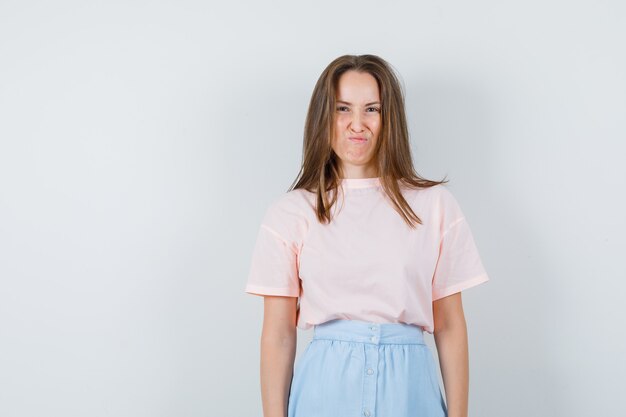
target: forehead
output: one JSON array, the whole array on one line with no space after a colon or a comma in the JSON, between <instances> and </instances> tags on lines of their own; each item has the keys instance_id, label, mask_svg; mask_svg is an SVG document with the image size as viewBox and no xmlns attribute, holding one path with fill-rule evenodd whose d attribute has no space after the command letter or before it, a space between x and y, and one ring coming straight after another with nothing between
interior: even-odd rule
<instances>
[{"instance_id":1,"label":"forehead","mask_svg":"<svg viewBox=\"0 0 626 417\"><path fill-rule=\"evenodd\" d=\"M351 103L379 101L379 90L377 81L372 75L366 72L359 72L351 70L341 75L338 81L336 95L336 99L346 101Z\"/></svg>"}]
</instances>

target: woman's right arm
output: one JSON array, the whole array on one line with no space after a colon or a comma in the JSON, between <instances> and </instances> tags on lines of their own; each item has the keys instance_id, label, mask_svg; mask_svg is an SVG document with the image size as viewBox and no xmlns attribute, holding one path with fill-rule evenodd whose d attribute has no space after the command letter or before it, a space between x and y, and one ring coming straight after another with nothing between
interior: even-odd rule
<instances>
[{"instance_id":1,"label":"woman's right arm","mask_svg":"<svg viewBox=\"0 0 626 417\"><path fill-rule=\"evenodd\" d=\"M260 367L261 391L264 417L286 417L290 387L292 378L297 341L296 319L297 297L275 296L264 296L264 316L260 347L260 356L261 360Z\"/></svg>"}]
</instances>

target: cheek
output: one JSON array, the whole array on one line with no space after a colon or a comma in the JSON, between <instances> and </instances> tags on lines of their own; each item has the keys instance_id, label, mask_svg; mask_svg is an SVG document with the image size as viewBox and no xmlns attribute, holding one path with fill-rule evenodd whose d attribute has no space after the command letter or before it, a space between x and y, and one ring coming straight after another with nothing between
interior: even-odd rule
<instances>
[{"instance_id":1,"label":"cheek","mask_svg":"<svg viewBox=\"0 0 626 417\"><path fill-rule=\"evenodd\" d=\"M336 143L340 141L344 136L347 128L347 124L345 120L345 118L339 118L341 117L337 118L334 124L334 128L335 130L333 140Z\"/></svg>"},{"instance_id":2,"label":"cheek","mask_svg":"<svg viewBox=\"0 0 626 417\"><path fill-rule=\"evenodd\" d=\"M381 128L381 124L380 120L376 119L372 119L368 121L368 127L371 132L376 136L378 136L380 132Z\"/></svg>"},{"instance_id":3,"label":"cheek","mask_svg":"<svg viewBox=\"0 0 626 417\"><path fill-rule=\"evenodd\" d=\"M341 115L336 118L335 125L338 129L343 129L347 126L348 120L348 118L342 115Z\"/></svg>"}]
</instances>

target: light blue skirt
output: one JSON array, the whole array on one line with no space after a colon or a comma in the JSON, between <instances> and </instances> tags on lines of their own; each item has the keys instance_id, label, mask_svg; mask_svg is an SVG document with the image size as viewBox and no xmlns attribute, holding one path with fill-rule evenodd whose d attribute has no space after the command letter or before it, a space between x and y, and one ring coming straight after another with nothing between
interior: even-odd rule
<instances>
[{"instance_id":1,"label":"light blue skirt","mask_svg":"<svg viewBox=\"0 0 626 417\"><path fill-rule=\"evenodd\" d=\"M422 327L401 323L377 323L354 320L338 320L329 321L315 326L313 337L295 365L289 396L288 417L446 417L447 410L439 383L433 354L424 341Z\"/></svg>"}]
</instances>

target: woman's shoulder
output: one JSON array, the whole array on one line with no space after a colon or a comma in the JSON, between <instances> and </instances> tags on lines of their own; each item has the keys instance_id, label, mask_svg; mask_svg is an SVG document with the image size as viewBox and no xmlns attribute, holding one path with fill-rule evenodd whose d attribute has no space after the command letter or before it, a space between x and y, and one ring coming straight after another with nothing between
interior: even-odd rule
<instances>
[{"instance_id":1,"label":"woman's shoulder","mask_svg":"<svg viewBox=\"0 0 626 417\"><path fill-rule=\"evenodd\" d=\"M414 198L422 200L427 200L432 202L435 201L444 203L455 198L449 188L444 184L437 184L432 186L426 187L404 187L403 191Z\"/></svg>"},{"instance_id":2,"label":"woman's shoulder","mask_svg":"<svg viewBox=\"0 0 626 417\"><path fill-rule=\"evenodd\" d=\"M310 221L310 215L314 202L311 193L305 190L299 189L295 189L280 194L271 199L266 208L262 223L266 226L285 233L306 230Z\"/></svg>"},{"instance_id":3,"label":"woman's shoulder","mask_svg":"<svg viewBox=\"0 0 626 417\"><path fill-rule=\"evenodd\" d=\"M459 203L454 194L446 184L438 184L428 187L423 187L405 190L405 197L411 206L423 213L432 213L433 216L439 218L457 218L463 216Z\"/></svg>"},{"instance_id":4,"label":"woman's shoulder","mask_svg":"<svg viewBox=\"0 0 626 417\"><path fill-rule=\"evenodd\" d=\"M293 189L274 197L270 202L268 206L268 210L295 212L306 212L308 208L314 200L314 194L304 189Z\"/></svg>"},{"instance_id":5,"label":"woman's shoulder","mask_svg":"<svg viewBox=\"0 0 626 417\"><path fill-rule=\"evenodd\" d=\"M453 193L450 189L446 184L438 184L428 188L433 196L443 203L447 203L448 204L452 202L456 202L456 200Z\"/></svg>"}]
</instances>

